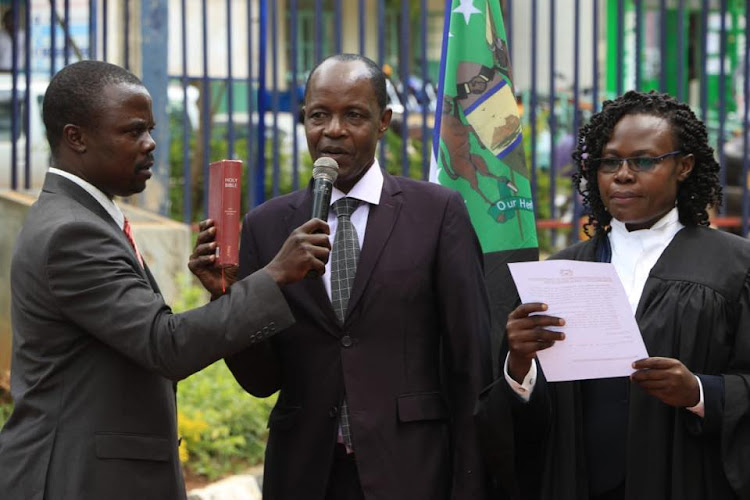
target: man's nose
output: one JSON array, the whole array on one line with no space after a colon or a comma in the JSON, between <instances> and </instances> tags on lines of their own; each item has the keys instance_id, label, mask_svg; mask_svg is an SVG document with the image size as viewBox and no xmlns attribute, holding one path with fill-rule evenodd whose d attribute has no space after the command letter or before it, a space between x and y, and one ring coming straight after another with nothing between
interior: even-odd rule
<instances>
[{"instance_id":1,"label":"man's nose","mask_svg":"<svg viewBox=\"0 0 750 500\"><path fill-rule=\"evenodd\" d=\"M339 116L333 115L327 123L324 131L326 135L336 137L340 136L345 133L345 129L343 121Z\"/></svg>"},{"instance_id":2,"label":"man's nose","mask_svg":"<svg viewBox=\"0 0 750 500\"><path fill-rule=\"evenodd\" d=\"M156 143L151 133L147 133L147 137L144 140L144 149L148 152L155 150L156 144Z\"/></svg>"}]
</instances>

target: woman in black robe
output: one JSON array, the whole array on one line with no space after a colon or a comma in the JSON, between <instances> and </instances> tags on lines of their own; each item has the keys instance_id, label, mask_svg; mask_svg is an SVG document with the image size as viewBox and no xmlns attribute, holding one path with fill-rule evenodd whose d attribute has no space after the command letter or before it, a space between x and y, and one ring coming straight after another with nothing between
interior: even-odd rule
<instances>
[{"instance_id":1,"label":"woman in black robe","mask_svg":"<svg viewBox=\"0 0 750 500\"><path fill-rule=\"evenodd\" d=\"M545 305L532 303L519 305L508 318L504 372L480 402L480 416L496 426L486 436L491 447L514 443L515 461L499 465L498 477L513 469L523 497L568 500L610 499L647 500L750 499L750 241L709 227L707 208L721 203L719 169L707 140L706 128L686 105L665 94L629 92L605 105L580 132L574 157L579 167L573 179L590 215L586 230L592 238L562 251L552 258L613 263L624 285L650 357L636 362L630 378L548 383L536 361L536 352L564 339L564 335L546 327L564 325L564 319L544 315ZM508 455L494 451L495 459ZM502 433L512 429L512 438Z\"/></svg>"}]
</instances>

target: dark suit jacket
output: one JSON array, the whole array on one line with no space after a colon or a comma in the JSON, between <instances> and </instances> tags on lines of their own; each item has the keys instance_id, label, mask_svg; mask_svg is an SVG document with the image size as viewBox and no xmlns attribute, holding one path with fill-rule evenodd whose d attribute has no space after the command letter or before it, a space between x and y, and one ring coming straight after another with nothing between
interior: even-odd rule
<instances>
[{"instance_id":1,"label":"dark suit jacket","mask_svg":"<svg viewBox=\"0 0 750 500\"><path fill-rule=\"evenodd\" d=\"M264 396L280 391L269 421L270 434L266 453L264 499L324 498L337 436L339 403L345 391L349 403L356 461L366 499L483 499L483 489L472 410L483 381L482 357L488 357L489 311L483 279L481 251L460 194L440 186L386 175L379 206L371 206L362 251L344 325L338 322L320 277L285 287L283 292L295 315L296 325L274 338L227 360L238 381L253 395ZM290 232L311 217L311 189L271 200L245 216L241 246L241 276L252 272L269 262Z\"/></svg>"},{"instance_id":2,"label":"dark suit jacket","mask_svg":"<svg viewBox=\"0 0 750 500\"><path fill-rule=\"evenodd\" d=\"M289 326L294 320L277 286L264 271L234 285L227 297L187 313L174 315L162 299L150 273L142 268L123 233L96 200L74 183L58 175L48 173L41 196L31 208L18 240L11 267L13 345L11 387L16 408L0 435L0 497L4 500L72 499L178 499L186 497L178 458L174 382L229 354L249 346L258 335Z\"/></svg>"}]
</instances>

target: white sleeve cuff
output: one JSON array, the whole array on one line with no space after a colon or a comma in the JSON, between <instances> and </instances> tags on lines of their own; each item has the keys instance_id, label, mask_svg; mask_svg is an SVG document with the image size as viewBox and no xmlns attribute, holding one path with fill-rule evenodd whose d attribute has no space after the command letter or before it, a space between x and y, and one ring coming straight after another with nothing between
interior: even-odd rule
<instances>
[{"instance_id":1,"label":"white sleeve cuff","mask_svg":"<svg viewBox=\"0 0 750 500\"><path fill-rule=\"evenodd\" d=\"M536 382L537 372L536 360L532 361L529 371L524 378L521 384L517 382L509 375L508 366L509 353L506 357L504 365L504 376L506 381L513 390L524 402L528 402L532 393ZM701 390L701 396L702 394L702 388Z\"/></svg>"},{"instance_id":2,"label":"white sleeve cuff","mask_svg":"<svg viewBox=\"0 0 750 500\"><path fill-rule=\"evenodd\" d=\"M687 409L702 418L704 418L705 414L704 395L702 384L700 378L694 375L699 385L700 396L698 404L692 407L687 407Z\"/></svg>"}]
</instances>

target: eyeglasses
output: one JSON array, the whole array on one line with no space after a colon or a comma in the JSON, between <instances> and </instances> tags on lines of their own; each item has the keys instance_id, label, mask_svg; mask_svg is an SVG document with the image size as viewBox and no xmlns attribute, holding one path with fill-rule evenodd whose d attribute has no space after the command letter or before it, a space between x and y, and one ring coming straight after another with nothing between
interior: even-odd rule
<instances>
[{"instance_id":1,"label":"eyeglasses","mask_svg":"<svg viewBox=\"0 0 750 500\"><path fill-rule=\"evenodd\" d=\"M640 157L630 157L624 158L608 157L592 159L591 161L598 166L598 171L603 173L610 174L617 172L623 163L627 163L630 170L634 172L648 172L652 170L665 159L677 155L682 154L682 151L676 150L659 156L653 157L644 156Z\"/></svg>"}]
</instances>

